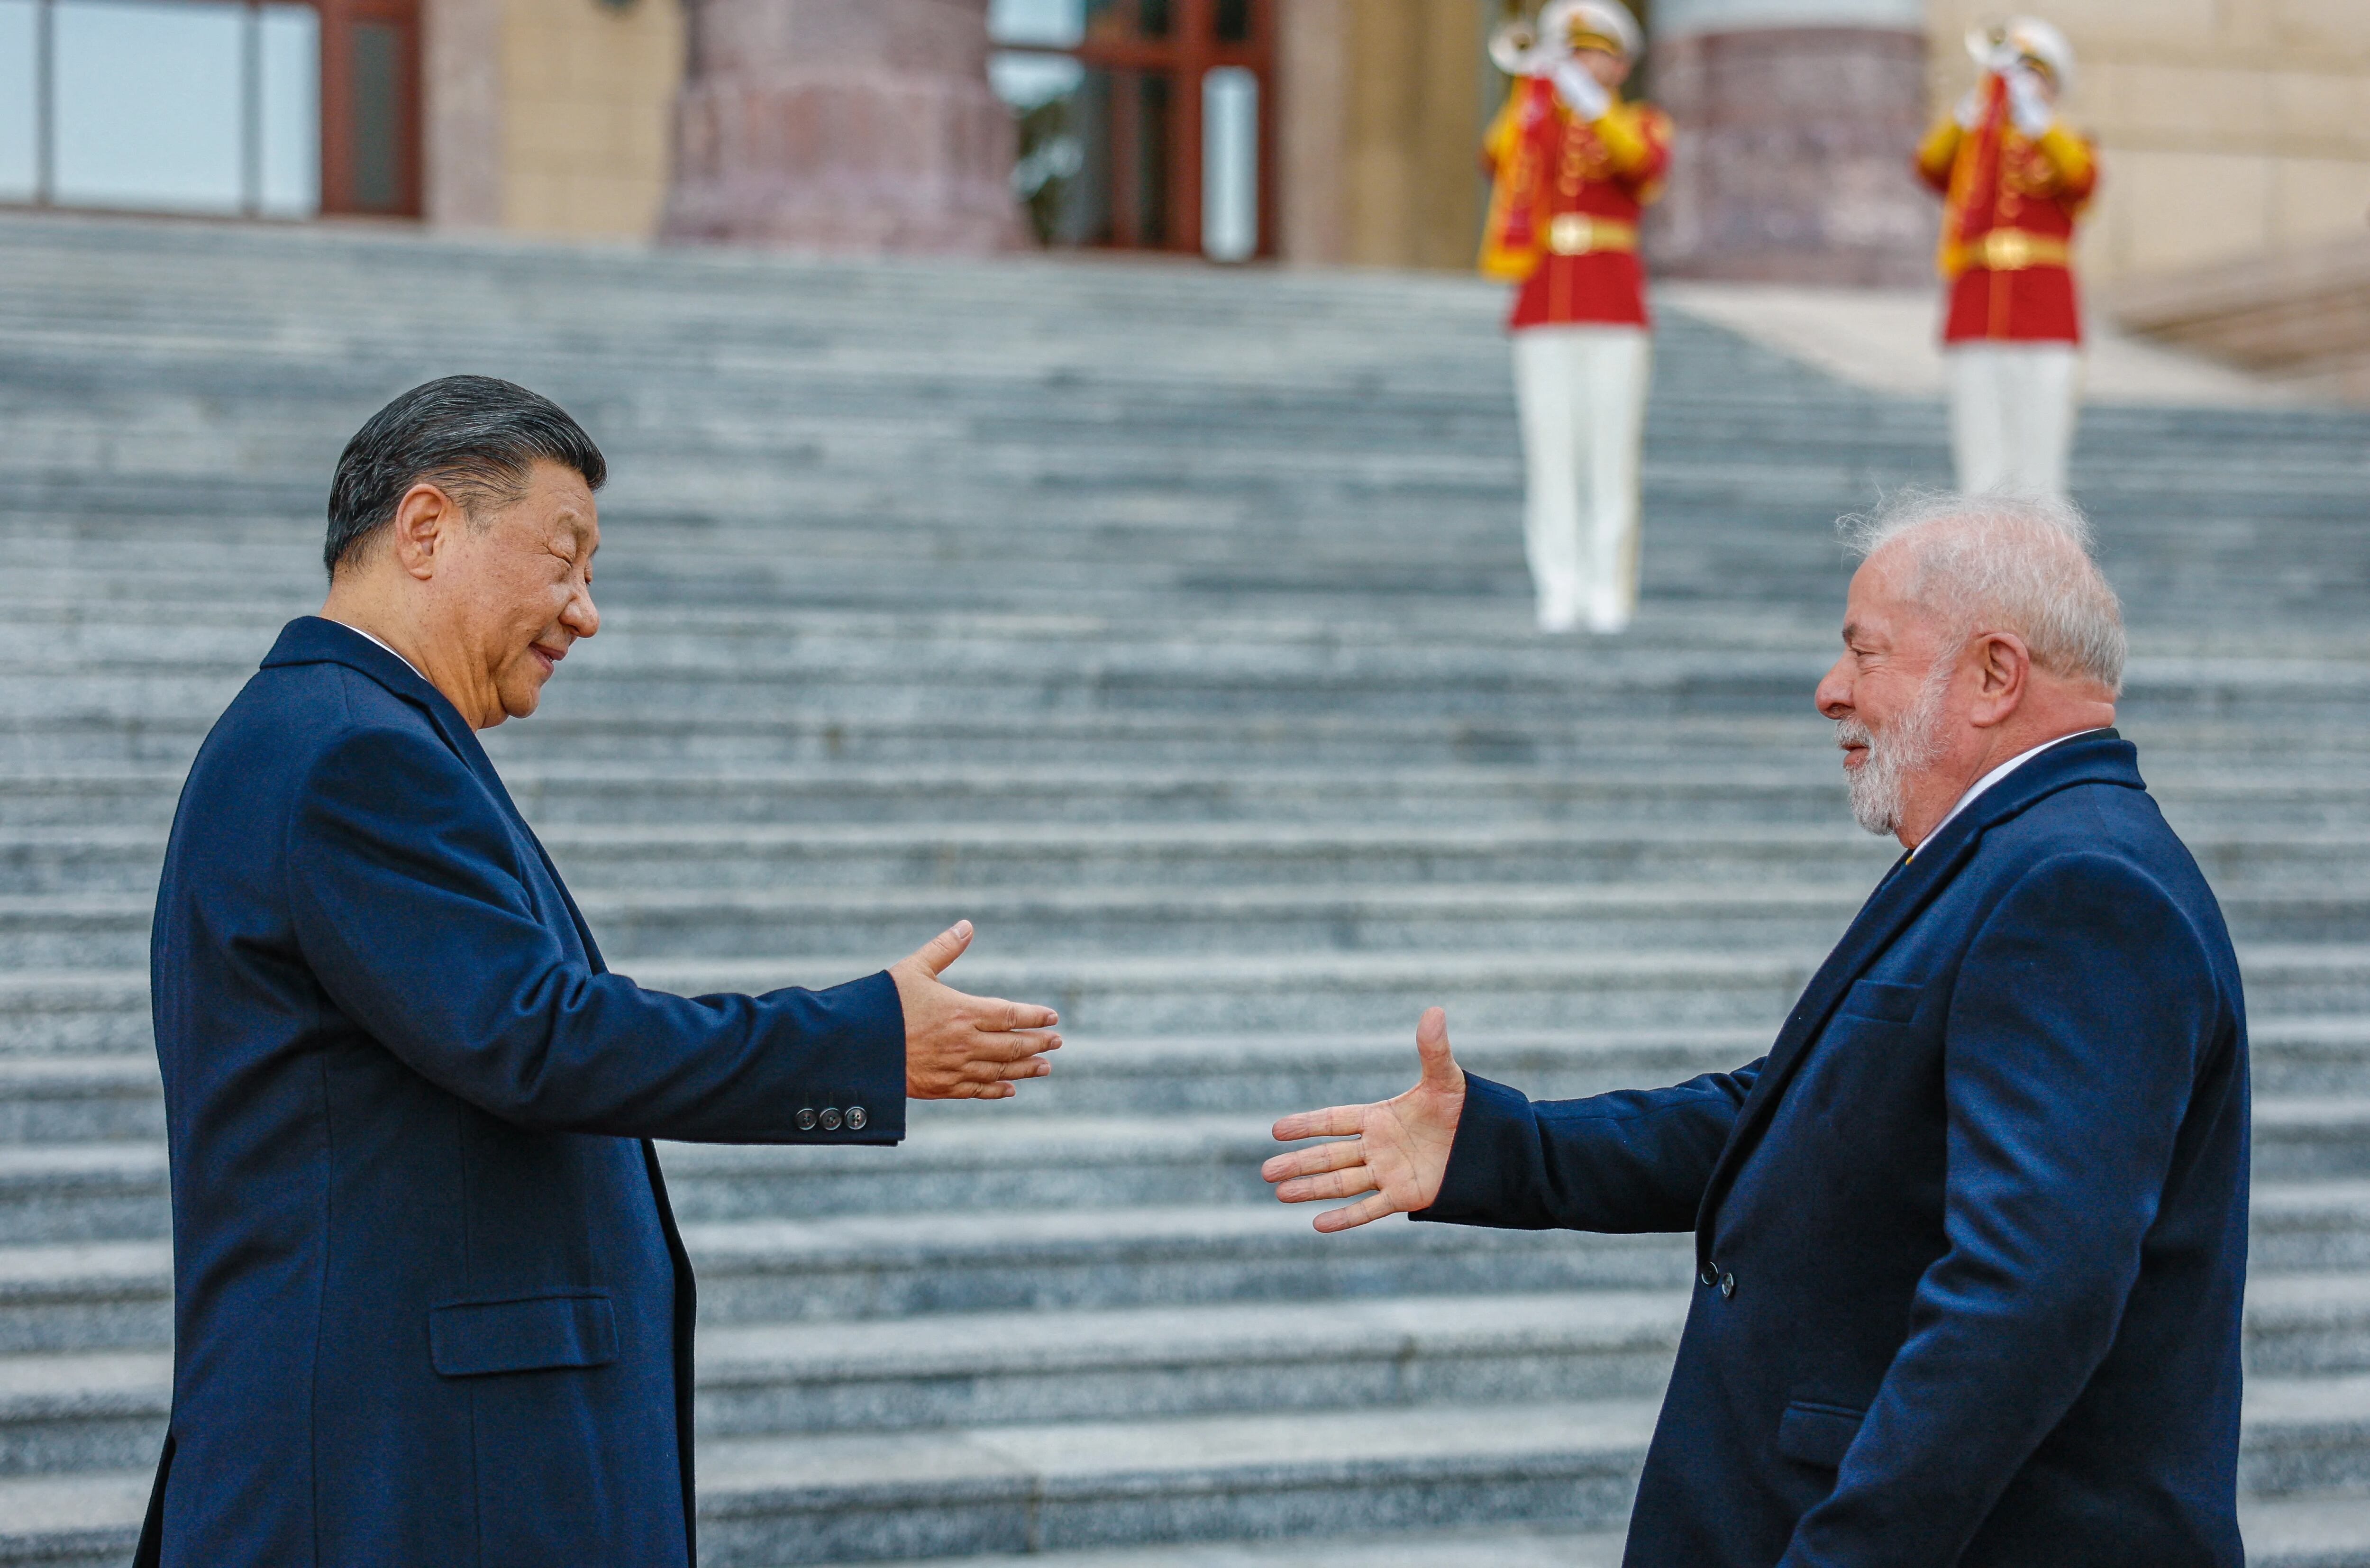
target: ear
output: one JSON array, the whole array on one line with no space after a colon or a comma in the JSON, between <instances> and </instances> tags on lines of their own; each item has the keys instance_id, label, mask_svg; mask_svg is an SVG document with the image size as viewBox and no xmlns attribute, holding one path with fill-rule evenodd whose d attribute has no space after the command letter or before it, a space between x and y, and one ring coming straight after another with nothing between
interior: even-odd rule
<instances>
[{"instance_id":1,"label":"ear","mask_svg":"<svg viewBox=\"0 0 2370 1568\"><path fill-rule=\"evenodd\" d=\"M2019 709L2028 686L2031 664L2030 651L2020 637L2009 632L1978 633L1971 651L1976 661L1977 686L1969 717L1974 726L1987 728L2005 722Z\"/></svg>"},{"instance_id":2,"label":"ear","mask_svg":"<svg viewBox=\"0 0 2370 1568\"><path fill-rule=\"evenodd\" d=\"M415 484L399 499L390 527L390 545L398 566L416 579L425 581L434 576L441 553L447 551L466 518L457 502L435 483L422 482Z\"/></svg>"}]
</instances>

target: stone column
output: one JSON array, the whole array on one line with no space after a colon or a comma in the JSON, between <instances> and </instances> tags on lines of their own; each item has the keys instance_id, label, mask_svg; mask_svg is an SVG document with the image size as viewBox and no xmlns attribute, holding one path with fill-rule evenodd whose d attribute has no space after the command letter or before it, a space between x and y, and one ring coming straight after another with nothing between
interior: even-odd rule
<instances>
[{"instance_id":1,"label":"stone column","mask_svg":"<svg viewBox=\"0 0 2370 1568\"><path fill-rule=\"evenodd\" d=\"M668 237L859 252L982 253L1018 246L1025 231L1008 182L1017 150L1015 121L987 84L986 0L686 0L689 58L678 110L674 176L662 230Z\"/></svg>"},{"instance_id":2,"label":"stone column","mask_svg":"<svg viewBox=\"0 0 2370 1568\"><path fill-rule=\"evenodd\" d=\"M1929 281L1937 207L1909 169L1915 144L1924 127L1927 52L1924 0L1654 0L1651 55L1652 97L1674 117L1676 140L1667 193L1648 224L1649 257L1663 275L1835 285L1908 284Z\"/></svg>"},{"instance_id":3,"label":"stone column","mask_svg":"<svg viewBox=\"0 0 2370 1568\"><path fill-rule=\"evenodd\" d=\"M504 218L502 35L502 0L428 0L421 7L422 41L423 193L426 220L434 227L448 229L499 228Z\"/></svg>"}]
</instances>

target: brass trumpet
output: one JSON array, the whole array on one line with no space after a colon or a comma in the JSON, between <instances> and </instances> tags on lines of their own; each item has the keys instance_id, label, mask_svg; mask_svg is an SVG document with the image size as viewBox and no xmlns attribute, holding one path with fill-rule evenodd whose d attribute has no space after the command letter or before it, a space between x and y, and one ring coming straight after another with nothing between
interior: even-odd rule
<instances>
[{"instance_id":1,"label":"brass trumpet","mask_svg":"<svg viewBox=\"0 0 2370 1568\"><path fill-rule=\"evenodd\" d=\"M1488 43L1490 57L1499 70L1510 77L1547 76L1556 65L1571 56L1568 42L1558 39L1542 37L1533 20L1518 16L1503 22L1493 31Z\"/></svg>"}]
</instances>

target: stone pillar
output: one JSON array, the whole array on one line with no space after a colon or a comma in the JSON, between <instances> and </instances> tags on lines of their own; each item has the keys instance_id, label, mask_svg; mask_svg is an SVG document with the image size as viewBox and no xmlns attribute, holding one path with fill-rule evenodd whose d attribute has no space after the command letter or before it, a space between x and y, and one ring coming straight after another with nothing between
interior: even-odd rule
<instances>
[{"instance_id":1,"label":"stone pillar","mask_svg":"<svg viewBox=\"0 0 2370 1568\"><path fill-rule=\"evenodd\" d=\"M1929 281L1937 206L1909 170L1915 144L1924 128L1927 53L1924 0L1656 0L1652 7L1651 93L1676 122L1673 165L1665 199L1650 216L1647 243L1655 269L1669 276L1841 285L1908 284Z\"/></svg>"},{"instance_id":2,"label":"stone pillar","mask_svg":"<svg viewBox=\"0 0 2370 1568\"><path fill-rule=\"evenodd\" d=\"M429 0L421 8L422 40L423 193L426 220L434 227L451 229L489 229L500 226L504 214L502 36L502 0Z\"/></svg>"},{"instance_id":3,"label":"stone pillar","mask_svg":"<svg viewBox=\"0 0 2370 1568\"><path fill-rule=\"evenodd\" d=\"M859 252L982 253L1018 246L1025 234L1009 182L1018 137L1012 113L994 95L987 81L986 0L686 0L689 58L678 110L674 177L662 229L668 237Z\"/></svg>"}]
</instances>

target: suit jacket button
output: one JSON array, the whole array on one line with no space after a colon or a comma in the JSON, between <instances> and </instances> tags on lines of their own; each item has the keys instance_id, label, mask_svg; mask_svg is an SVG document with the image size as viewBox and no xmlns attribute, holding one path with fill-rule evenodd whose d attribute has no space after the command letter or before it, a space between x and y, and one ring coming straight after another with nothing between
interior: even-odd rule
<instances>
[{"instance_id":1,"label":"suit jacket button","mask_svg":"<svg viewBox=\"0 0 2370 1568\"><path fill-rule=\"evenodd\" d=\"M1713 1286L1719 1284L1720 1274L1716 1265L1707 1262L1701 1269L1698 1276L1701 1284L1707 1286Z\"/></svg>"},{"instance_id":2,"label":"suit jacket button","mask_svg":"<svg viewBox=\"0 0 2370 1568\"><path fill-rule=\"evenodd\" d=\"M815 1129L817 1123L816 1113L811 1108L801 1108L794 1116L794 1124L800 1132L810 1132Z\"/></svg>"},{"instance_id":3,"label":"suit jacket button","mask_svg":"<svg viewBox=\"0 0 2370 1568\"><path fill-rule=\"evenodd\" d=\"M840 1112L834 1108L826 1108L821 1113L820 1120L824 1130L839 1130L843 1119Z\"/></svg>"},{"instance_id":4,"label":"suit jacket button","mask_svg":"<svg viewBox=\"0 0 2370 1568\"><path fill-rule=\"evenodd\" d=\"M867 1124L869 1119L867 1111L860 1105L848 1107L845 1114L845 1123L847 1129L853 1131L862 1131Z\"/></svg>"},{"instance_id":5,"label":"suit jacket button","mask_svg":"<svg viewBox=\"0 0 2370 1568\"><path fill-rule=\"evenodd\" d=\"M1722 1274L1718 1284L1723 1298L1732 1297L1736 1288L1736 1281L1732 1272Z\"/></svg>"}]
</instances>

